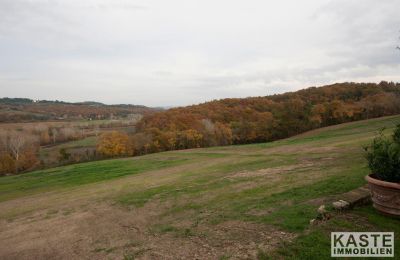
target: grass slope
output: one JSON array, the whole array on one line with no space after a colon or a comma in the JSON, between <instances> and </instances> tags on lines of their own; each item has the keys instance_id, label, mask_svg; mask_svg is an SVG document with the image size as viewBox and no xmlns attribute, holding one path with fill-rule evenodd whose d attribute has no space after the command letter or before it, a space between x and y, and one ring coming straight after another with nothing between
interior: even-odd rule
<instances>
[{"instance_id":1,"label":"grass slope","mask_svg":"<svg viewBox=\"0 0 400 260\"><path fill-rule=\"evenodd\" d=\"M399 245L400 222L377 214L370 206L335 216L332 220L318 226L309 227L309 220L316 216L316 209L320 204L329 203L338 195L366 184L363 178L368 172L363 155L362 145L369 143L378 130L385 127L387 132L400 122L400 116L392 116L320 129L287 139L269 143L187 150L161 153L132 158L94 162L68 166L16 176L0 178L0 219L18 223L18 219L45 210L59 211L61 206L76 211L93 204L104 203L133 212L141 209L147 214L149 204L157 204L156 218L146 224L149 231L160 236L168 236L176 239L189 237L206 240L211 246L216 248L220 258L236 257L236 253L219 248L212 232L204 230L232 221L239 223L251 223L280 230L297 237L293 239L283 240L272 248L262 248L256 245L258 259L278 258L297 259L329 259L330 250L330 231L346 230L350 231L365 230L394 231ZM115 257L131 253L127 247L110 250L94 250L92 257L103 255ZM139 253L145 255L146 250Z\"/></svg>"}]
</instances>

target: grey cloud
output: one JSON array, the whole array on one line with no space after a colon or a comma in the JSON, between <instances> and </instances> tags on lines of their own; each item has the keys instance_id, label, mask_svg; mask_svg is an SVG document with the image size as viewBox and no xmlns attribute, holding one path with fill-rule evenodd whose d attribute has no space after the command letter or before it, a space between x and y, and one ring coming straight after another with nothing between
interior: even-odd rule
<instances>
[{"instance_id":1,"label":"grey cloud","mask_svg":"<svg viewBox=\"0 0 400 260\"><path fill-rule=\"evenodd\" d=\"M301 1L287 0L276 2L254 0L251 5L244 1L221 0L217 2L209 0L200 1L158 0L137 1L109 0L80 1L76 0L0 0L0 94L4 96L25 95L29 97L74 100L94 99L110 103L136 103L156 106L190 104L223 97L241 97L265 95L339 81L378 81L383 79L400 81L400 52L394 48L399 44L400 17L396 13L400 8L400 2L395 0L344 0L326 1L315 0Z\"/></svg>"}]
</instances>

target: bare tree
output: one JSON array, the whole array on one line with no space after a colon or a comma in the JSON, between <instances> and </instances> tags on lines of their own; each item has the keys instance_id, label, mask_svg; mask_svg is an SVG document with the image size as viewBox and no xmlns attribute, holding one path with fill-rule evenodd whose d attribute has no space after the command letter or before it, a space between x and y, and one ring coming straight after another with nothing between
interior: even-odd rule
<instances>
[{"instance_id":1,"label":"bare tree","mask_svg":"<svg viewBox=\"0 0 400 260\"><path fill-rule=\"evenodd\" d=\"M22 134L15 133L11 133L9 136L8 144L8 148L15 160L15 169L18 174L18 169L19 165L18 165L20 158L21 153L23 150L23 149L27 143L27 138Z\"/></svg>"},{"instance_id":2,"label":"bare tree","mask_svg":"<svg viewBox=\"0 0 400 260\"><path fill-rule=\"evenodd\" d=\"M58 132L56 128L52 128L51 131L51 133L54 145L56 143L57 139Z\"/></svg>"},{"instance_id":3,"label":"bare tree","mask_svg":"<svg viewBox=\"0 0 400 260\"><path fill-rule=\"evenodd\" d=\"M7 147L9 152L14 159L15 161L15 170L17 174L19 169L19 164L21 157L21 155L25 152L27 148L32 147L33 145L38 143L38 138L32 135L27 135L26 133L16 132L10 132L8 135Z\"/></svg>"},{"instance_id":4,"label":"bare tree","mask_svg":"<svg viewBox=\"0 0 400 260\"><path fill-rule=\"evenodd\" d=\"M77 136L78 135L76 129L69 127L65 127L61 129L60 129L59 133L60 135L64 141L75 139Z\"/></svg>"},{"instance_id":5,"label":"bare tree","mask_svg":"<svg viewBox=\"0 0 400 260\"><path fill-rule=\"evenodd\" d=\"M98 136L100 132L100 130L98 126L95 126L94 131L95 136L98 137Z\"/></svg>"},{"instance_id":6,"label":"bare tree","mask_svg":"<svg viewBox=\"0 0 400 260\"><path fill-rule=\"evenodd\" d=\"M35 133L40 135L41 134L45 132L48 132L49 130L48 126L47 126L43 124L38 124L34 126L34 131Z\"/></svg>"}]
</instances>

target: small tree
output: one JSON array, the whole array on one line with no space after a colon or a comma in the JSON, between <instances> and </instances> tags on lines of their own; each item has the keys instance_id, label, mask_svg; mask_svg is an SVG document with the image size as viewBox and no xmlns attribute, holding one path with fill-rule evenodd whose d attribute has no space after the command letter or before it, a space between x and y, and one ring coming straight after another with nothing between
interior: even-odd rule
<instances>
[{"instance_id":1,"label":"small tree","mask_svg":"<svg viewBox=\"0 0 400 260\"><path fill-rule=\"evenodd\" d=\"M22 151L27 142L27 140L22 134L18 134L12 133L9 138L8 145L10 151L12 155L15 160L15 166L16 170L14 170L18 173L19 166L19 162Z\"/></svg>"},{"instance_id":2,"label":"small tree","mask_svg":"<svg viewBox=\"0 0 400 260\"><path fill-rule=\"evenodd\" d=\"M0 175L8 174L14 172L15 168L15 161L10 154L2 152L0 154Z\"/></svg>"},{"instance_id":3,"label":"small tree","mask_svg":"<svg viewBox=\"0 0 400 260\"><path fill-rule=\"evenodd\" d=\"M99 153L109 157L123 156L131 154L131 149L128 135L124 133L114 131L112 132L107 132L102 134L99 139L97 146L97 150Z\"/></svg>"},{"instance_id":4,"label":"small tree","mask_svg":"<svg viewBox=\"0 0 400 260\"><path fill-rule=\"evenodd\" d=\"M53 144L55 144L57 140L58 132L56 128L52 128L51 130L51 134L53 142Z\"/></svg>"}]
</instances>

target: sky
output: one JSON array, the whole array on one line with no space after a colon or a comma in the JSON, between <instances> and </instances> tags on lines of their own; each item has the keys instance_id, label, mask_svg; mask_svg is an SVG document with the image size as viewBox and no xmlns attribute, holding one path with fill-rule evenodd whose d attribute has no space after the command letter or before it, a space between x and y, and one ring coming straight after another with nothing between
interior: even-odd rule
<instances>
[{"instance_id":1,"label":"sky","mask_svg":"<svg viewBox=\"0 0 400 260\"><path fill-rule=\"evenodd\" d=\"M126 103L153 106L178 106L194 104L221 98L236 97L262 96L296 90L308 87L347 81L361 82L400 81L400 50L395 49L400 43L400 0L282 0L278 1L252 0L83 0L0 0L0 97L22 97L76 102L83 101L96 101L112 104Z\"/></svg>"}]
</instances>

